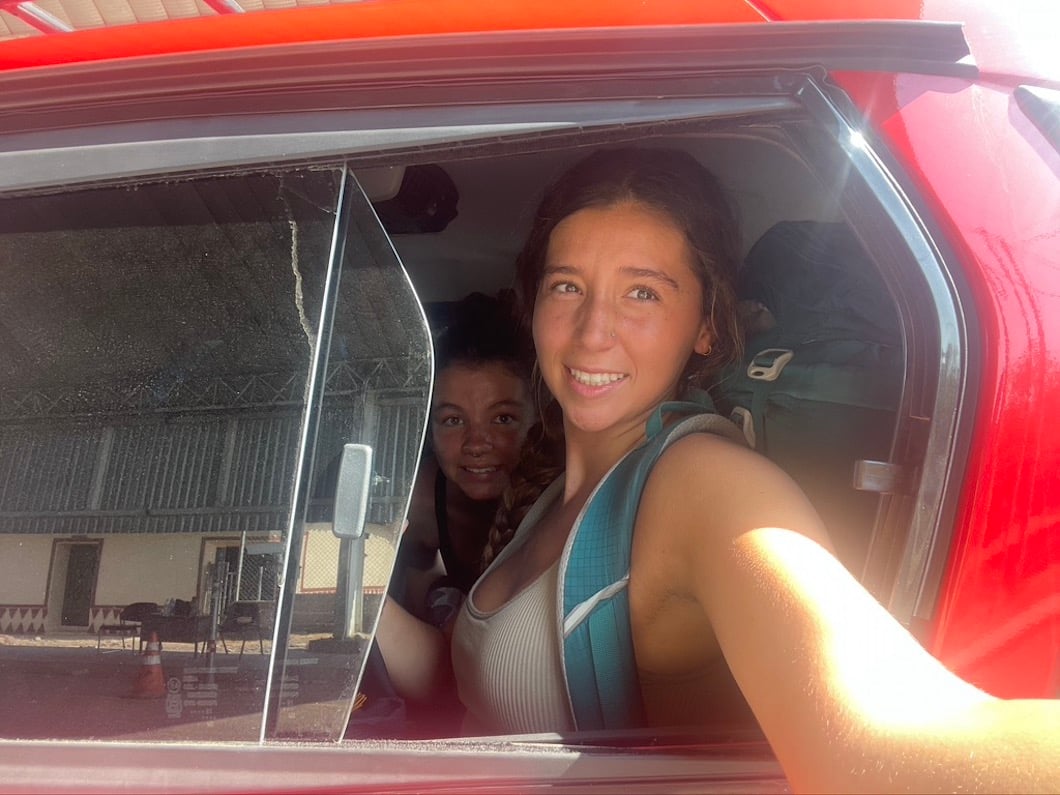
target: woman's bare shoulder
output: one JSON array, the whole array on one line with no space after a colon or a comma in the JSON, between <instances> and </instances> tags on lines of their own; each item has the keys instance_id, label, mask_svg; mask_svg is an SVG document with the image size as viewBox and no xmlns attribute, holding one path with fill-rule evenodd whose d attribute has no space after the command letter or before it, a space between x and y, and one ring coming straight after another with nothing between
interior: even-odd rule
<instances>
[{"instance_id":1,"label":"woman's bare shoulder","mask_svg":"<svg viewBox=\"0 0 1060 795\"><path fill-rule=\"evenodd\" d=\"M677 521L695 532L720 532L729 537L755 527L767 526L788 527L827 543L827 536L816 512L806 496L788 474L768 459L744 446L714 434L695 433L676 441L661 456L646 485L642 507L650 520L652 511L665 511L669 522Z\"/></svg>"},{"instance_id":2,"label":"woman's bare shoulder","mask_svg":"<svg viewBox=\"0 0 1060 795\"><path fill-rule=\"evenodd\" d=\"M704 583L721 584L725 575L718 568L742 537L762 528L783 528L812 539L829 551L832 547L822 523L812 505L793 480L769 460L743 446L716 435L693 434L673 443L663 454L650 475L641 499L634 532L633 565L643 582L659 583L669 594L699 601Z\"/></svg>"}]
</instances>

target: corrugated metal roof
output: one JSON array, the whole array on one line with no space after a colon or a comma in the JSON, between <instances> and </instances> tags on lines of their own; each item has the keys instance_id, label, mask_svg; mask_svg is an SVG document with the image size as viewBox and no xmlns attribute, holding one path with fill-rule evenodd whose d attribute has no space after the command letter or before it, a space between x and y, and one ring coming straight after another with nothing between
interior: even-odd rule
<instances>
[{"instance_id":1,"label":"corrugated metal roof","mask_svg":"<svg viewBox=\"0 0 1060 795\"><path fill-rule=\"evenodd\" d=\"M354 2L358 0L0 0L0 41L107 27L113 27L233 13L253 12Z\"/></svg>"}]
</instances>

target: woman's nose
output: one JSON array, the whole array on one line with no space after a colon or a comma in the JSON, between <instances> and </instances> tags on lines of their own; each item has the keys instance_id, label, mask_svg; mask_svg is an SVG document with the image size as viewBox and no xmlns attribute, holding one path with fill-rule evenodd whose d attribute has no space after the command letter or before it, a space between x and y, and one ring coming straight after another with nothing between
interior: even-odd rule
<instances>
[{"instance_id":1,"label":"woman's nose","mask_svg":"<svg viewBox=\"0 0 1060 795\"><path fill-rule=\"evenodd\" d=\"M591 347L604 347L610 344L615 337L615 321L614 310L609 303L599 298L594 298L584 302L581 309L577 330L579 336L584 345Z\"/></svg>"},{"instance_id":2,"label":"woman's nose","mask_svg":"<svg viewBox=\"0 0 1060 795\"><path fill-rule=\"evenodd\" d=\"M491 436L487 429L474 425L469 426L464 438L462 447L465 452L471 455L482 455L491 449L493 445L493 441Z\"/></svg>"}]
</instances>

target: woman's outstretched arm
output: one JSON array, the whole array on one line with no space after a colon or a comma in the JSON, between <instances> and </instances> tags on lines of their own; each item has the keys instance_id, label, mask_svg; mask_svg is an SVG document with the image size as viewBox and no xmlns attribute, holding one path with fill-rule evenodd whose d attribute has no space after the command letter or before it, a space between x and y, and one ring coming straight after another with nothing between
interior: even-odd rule
<instances>
[{"instance_id":1,"label":"woman's outstretched arm","mask_svg":"<svg viewBox=\"0 0 1060 795\"><path fill-rule=\"evenodd\" d=\"M762 713L763 726L794 786L801 790L944 792L966 791L1003 792L1060 792L1060 701L1000 701L963 682L932 657L816 542L792 530L762 527L746 532L732 541L728 571L706 599L715 605L710 611L721 645L752 705ZM742 603L736 610L719 609L717 600L738 592ZM792 704L777 699L778 693L791 693Z\"/></svg>"},{"instance_id":2,"label":"woman's outstretched arm","mask_svg":"<svg viewBox=\"0 0 1060 795\"><path fill-rule=\"evenodd\" d=\"M796 791L1016 792L1060 792L1060 700L1005 701L991 697L955 676L933 657L857 582L828 550L828 540L814 512L798 488L768 461L718 440L699 436L680 442L661 461L647 490L638 523L665 520L676 534L677 558L689 561L676 576L698 602L738 682Z\"/></svg>"},{"instance_id":3,"label":"woman's outstretched arm","mask_svg":"<svg viewBox=\"0 0 1060 795\"><path fill-rule=\"evenodd\" d=\"M452 680L452 671L449 640L441 630L415 617L387 595L385 599L376 635L376 639L395 689L402 697L415 701L427 701L446 688Z\"/></svg>"}]
</instances>

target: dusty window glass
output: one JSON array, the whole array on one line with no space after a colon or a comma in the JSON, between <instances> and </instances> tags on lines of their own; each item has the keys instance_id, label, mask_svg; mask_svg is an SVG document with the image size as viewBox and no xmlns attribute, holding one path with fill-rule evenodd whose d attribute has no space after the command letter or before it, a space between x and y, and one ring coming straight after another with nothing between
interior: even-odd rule
<instances>
[{"instance_id":1,"label":"dusty window glass","mask_svg":"<svg viewBox=\"0 0 1060 795\"><path fill-rule=\"evenodd\" d=\"M423 312L388 237L362 189L351 179L343 192L336 254L342 267L329 279L336 296L333 320L321 350L321 406L315 427L313 473L302 532L293 541L286 573L299 584L284 594L264 736L268 739L337 740L343 737L351 714L360 726L377 718L377 710L356 714L367 702L358 696L358 685L394 562L423 439L431 373L430 340ZM346 447L351 443L370 449L370 459L355 470L360 482L343 482ZM346 515L351 489L365 495L364 514L353 529Z\"/></svg>"},{"instance_id":2,"label":"dusty window glass","mask_svg":"<svg viewBox=\"0 0 1060 795\"><path fill-rule=\"evenodd\" d=\"M337 615L356 614L358 627L342 626L347 642L362 636L386 580L412 468L406 449L419 449L418 416L389 421L377 394L425 399L429 362L418 312L393 253L381 264L361 241L349 246L340 291L327 292L342 171L320 170L218 177L6 199L0 203L0 620L0 738L88 738L122 740L258 740L271 671L287 705L349 701L359 660L346 643L342 662L309 650L314 642L338 637ZM361 592L336 596L353 553L327 529L333 492L308 489L300 502L296 483L326 482L330 461L350 440L382 445L359 566ZM327 678L272 673L278 614L286 616L284 666L309 672L321 660L340 672ZM334 332L326 360L319 343L324 298L334 301ZM299 554L298 578L287 577L283 563L294 538ZM316 412L318 453L306 441L307 416ZM316 360L320 388L310 391ZM396 441L392 425L409 437ZM394 319L412 318L394 331Z\"/></svg>"}]
</instances>

